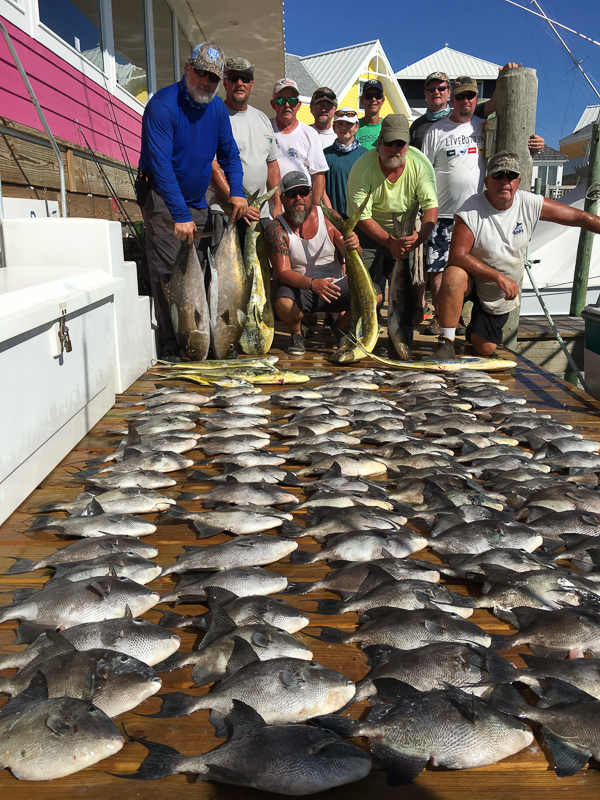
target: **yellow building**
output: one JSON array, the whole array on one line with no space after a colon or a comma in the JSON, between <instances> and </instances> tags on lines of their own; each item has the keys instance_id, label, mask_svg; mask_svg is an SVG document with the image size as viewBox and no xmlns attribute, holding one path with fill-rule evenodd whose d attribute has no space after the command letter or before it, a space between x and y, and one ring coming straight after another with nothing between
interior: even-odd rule
<instances>
[{"instance_id":1,"label":"yellow building","mask_svg":"<svg viewBox=\"0 0 600 800\"><path fill-rule=\"evenodd\" d=\"M311 95L317 87L326 86L334 91L338 99L339 106L351 106L358 111L360 117L364 116L364 110L359 105L359 99L364 83L371 79L380 80L383 85L386 100L381 111L382 118L391 113L401 113L410 117L411 111L379 40L368 42L313 55L301 56L286 54L286 77L295 80L299 87L302 106L298 113L298 119L308 124L314 123L309 107Z\"/></svg>"}]
</instances>

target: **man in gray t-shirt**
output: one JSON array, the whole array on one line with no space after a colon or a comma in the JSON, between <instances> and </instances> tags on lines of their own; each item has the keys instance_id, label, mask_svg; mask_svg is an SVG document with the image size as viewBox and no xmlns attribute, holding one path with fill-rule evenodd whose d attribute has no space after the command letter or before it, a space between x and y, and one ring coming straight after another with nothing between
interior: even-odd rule
<instances>
[{"instance_id":1,"label":"man in gray t-shirt","mask_svg":"<svg viewBox=\"0 0 600 800\"><path fill-rule=\"evenodd\" d=\"M224 71L225 105L229 114L234 138L239 150L243 169L243 186L251 194L258 190L260 196L279 184L280 174L277 158L282 155L275 134L267 115L247 103L254 86L254 65L242 57L226 59ZM225 177L216 160L213 164L213 174L212 179L221 195L228 197L228 189ZM269 203L265 203L262 210L249 206L245 216L247 222L270 216ZM271 200L274 217L283 212L278 189Z\"/></svg>"},{"instance_id":2,"label":"man in gray t-shirt","mask_svg":"<svg viewBox=\"0 0 600 800\"><path fill-rule=\"evenodd\" d=\"M490 357L502 341L502 331L511 310L518 307L519 286L522 278L528 242L538 221L547 221L600 233L600 217L529 192L519 191L522 170L519 158L515 153L500 151L489 160L484 181L486 190L467 199L455 215L447 267L443 274L438 300L440 332L439 343L434 357L438 360L455 359L454 339L463 304L466 299L473 300L473 310L466 336L480 356Z\"/></svg>"}]
</instances>

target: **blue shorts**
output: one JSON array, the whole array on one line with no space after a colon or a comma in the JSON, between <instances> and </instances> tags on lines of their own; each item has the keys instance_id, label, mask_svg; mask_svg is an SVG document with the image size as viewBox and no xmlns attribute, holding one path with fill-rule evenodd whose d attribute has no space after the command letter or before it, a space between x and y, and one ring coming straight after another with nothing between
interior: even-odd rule
<instances>
[{"instance_id":1,"label":"blue shorts","mask_svg":"<svg viewBox=\"0 0 600 800\"><path fill-rule=\"evenodd\" d=\"M426 271L430 273L440 273L444 271L447 265L450 243L454 221L453 219L439 219L425 245L425 255Z\"/></svg>"}]
</instances>

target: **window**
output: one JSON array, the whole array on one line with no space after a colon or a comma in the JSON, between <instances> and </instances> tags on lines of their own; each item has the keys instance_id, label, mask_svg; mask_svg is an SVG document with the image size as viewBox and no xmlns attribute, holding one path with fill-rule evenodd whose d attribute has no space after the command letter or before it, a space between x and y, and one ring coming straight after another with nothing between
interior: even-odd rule
<instances>
[{"instance_id":1,"label":"window","mask_svg":"<svg viewBox=\"0 0 600 800\"><path fill-rule=\"evenodd\" d=\"M178 26L179 61L179 77L181 77L185 70L185 65L191 54L193 48L187 37L180 26Z\"/></svg>"},{"instance_id":2,"label":"window","mask_svg":"<svg viewBox=\"0 0 600 800\"><path fill-rule=\"evenodd\" d=\"M546 166L539 166L538 169L537 178L541 180L542 187L543 186L547 185L547 175L548 167Z\"/></svg>"},{"instance_id":3,"label":"window","mask_svg":"<svg viewBox=\"0 0 600 800\"><path fill-rule=\"evenodd\" d=\"M156 88L159 89L172 84L178 78L174 78L173 28L173 13L165 0L153 0L153 12L155 56L156 72Z\"/></svg>"},{"instance_id":4,"label":"window","mask_svg":"<svg viewBox=\"0 0 600 800\"><path fill-rule=\"evenodd\" d=\"M135 97L143 103L147 102L146 50L143 0L129 0L125 3L116 1L112 3L113 28L115 51L117 82Z\"/></svg>"},{"instance_id":5,"label":"window","mask_svg":"<svg viewBox=\"0 0 600 800\"><path fill-rule=\"evenodd\" d=\"M101 39L100 17L98 0L39 0L39 16L41 22L103 71L103 51Z\"/></svg>"},{"instance_id":6,"label":"window","mask_svg":"<svg viewBox=\"0 0 600 800\"><path fill-rule=\"evenodd\" d=\"M553 186L557 185L557 174L558 170L557 166L552 166L548 168L548 184Z\"/></svg>"}]
</instances>

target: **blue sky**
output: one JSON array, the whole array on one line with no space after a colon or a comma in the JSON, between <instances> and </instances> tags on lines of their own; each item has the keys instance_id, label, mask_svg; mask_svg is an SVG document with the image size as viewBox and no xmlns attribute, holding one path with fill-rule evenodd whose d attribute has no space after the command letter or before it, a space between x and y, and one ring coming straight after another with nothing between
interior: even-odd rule
<instances>
[{"instance_id":1,"label":"blue sky","mask_svg":"<svg viewBox=\"0 0 600 800\"><path fill-rule=\"evenodd\" d=\"M298 55L306 55L375 39L380 40L395 72L440 49L447 43L452 48L501 65L511 60L537 70L538 82L537 132L544 136L549 145L558 148L558 139L572 132L586 105L600 102L572 61L546 22L501 0L484 0L477 2L462 0L426 0L420 3L347 0L328 4L320 0L286 0L284 7L286 51ZM579 0L571 4L557 0L539 0L548 17L600 41L600 3L596 0ZM600 47L559 29L569 47L600 92ZM528 0L516 0L526 7Z\"/></svg>"}]
</instances>

